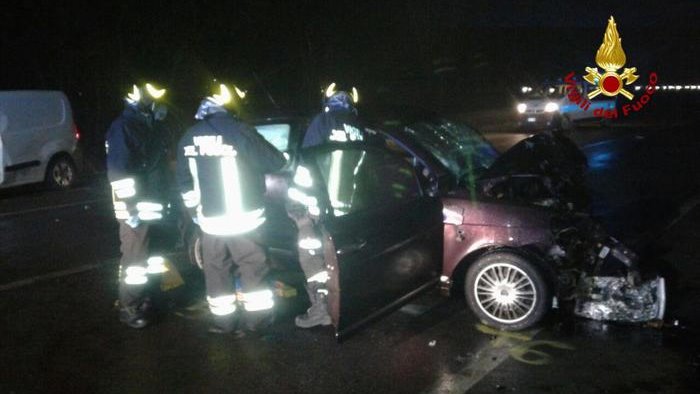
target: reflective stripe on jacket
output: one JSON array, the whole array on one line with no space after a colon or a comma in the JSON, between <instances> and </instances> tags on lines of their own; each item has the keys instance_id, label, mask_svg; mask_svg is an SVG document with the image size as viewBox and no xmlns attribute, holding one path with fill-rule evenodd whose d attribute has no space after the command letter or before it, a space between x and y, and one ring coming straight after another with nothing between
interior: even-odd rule
<instances>
[{"instance_id":1,"label":"reflective stripe on jacket","mask_svg":"<svg viewBox=\"0 0 700 394\"><path fill-rule=\"evenodd\" d=\"M265 174L281 169L285 162L284 156L252 128L227 112L218 112L205 117L188 130L179 142L178 149L177 181L185 205L196 218L203 232L214 235L234 235L249 232L264 223L264 210Z\"/></svg>"}]
</instances>

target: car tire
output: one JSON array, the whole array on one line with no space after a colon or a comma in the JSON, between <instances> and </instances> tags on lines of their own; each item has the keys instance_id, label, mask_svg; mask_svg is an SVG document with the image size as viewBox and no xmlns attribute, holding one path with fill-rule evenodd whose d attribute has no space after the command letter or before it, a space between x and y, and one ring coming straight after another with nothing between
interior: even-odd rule
<instances>
[{"instance_id":1,"label":"car tire","mask_svg":"<svg viewBox=\"0 0 700 394\"><path fill-rule=\"evenodd\" d=\"M76 167L71 158L66 155L62 155L52 158L47 166L45 174L45 183L49 188L56 189L66 189L74 185L77 178L77 172Z\"/></svg>"},{"instance_id":2,"label":"car tire","mask_svg":"<svg viewBox=\"0 0 700 394\"><path fill-rule=\"evenodd\" d=\"M201 230L197 229L193 231L189 239L187 247L188 247L188 254L189 260L191 264L197 267L201 270L203 270L203 259L202 255L201 234Z\"/></svg>"},{"instance_id":3,"label":"car tire","mask_svg":"<svg viewBox=\"0 0 700 394\"><path fill-rule=\"evenodd\" d=\"M532 262L520 255L510 252L501 251L487 254L477 259L467 270L465 281L465 297L470 308L484 324L503 330L514 331L528 328L538 323L545 315L551 307L551 298L549 286L541 270Z\"/></svg>"}]
</instances>

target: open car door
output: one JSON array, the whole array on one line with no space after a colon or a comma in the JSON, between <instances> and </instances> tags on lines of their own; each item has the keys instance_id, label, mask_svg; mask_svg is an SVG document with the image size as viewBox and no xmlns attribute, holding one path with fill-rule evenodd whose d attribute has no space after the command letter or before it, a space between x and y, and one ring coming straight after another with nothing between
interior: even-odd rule
<instances>
[{"instance_id":1,"label":"open car door","mask_svg":"<svg viewBox=\"0 0 700 394\"><path fill-rule=\"evenodd\" d=\"M370 321L396 308L414 296L438 283L442 265L442 206L438 198L428 196L423 192L413 167L411 157L377 146L348 144L340 146L325 146L305 153L304 160L325 184L319 186L322 195L321 206L325 213L320 220L326 236L326 264L330 267L329 296L329 307L336 329L336 337L340 339Z\"/></svg>"}]
</instances>

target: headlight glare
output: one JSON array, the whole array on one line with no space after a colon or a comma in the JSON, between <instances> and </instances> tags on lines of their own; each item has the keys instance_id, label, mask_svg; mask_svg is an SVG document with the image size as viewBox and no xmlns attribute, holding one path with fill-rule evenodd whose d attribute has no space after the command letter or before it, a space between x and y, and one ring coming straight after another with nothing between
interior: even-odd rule
<instances>
[{"instance_id":1,"label":"headlight glare","mask_svg":"<svg viewBox=\"0 0 700 394\"><path fill-rule=\"evenodd\" d=\"M549 113L554 112L559 110L559 108L558 104L552 102L548 102L550 103L547 103L544 110Z\"/></svg>"}]
</instances>

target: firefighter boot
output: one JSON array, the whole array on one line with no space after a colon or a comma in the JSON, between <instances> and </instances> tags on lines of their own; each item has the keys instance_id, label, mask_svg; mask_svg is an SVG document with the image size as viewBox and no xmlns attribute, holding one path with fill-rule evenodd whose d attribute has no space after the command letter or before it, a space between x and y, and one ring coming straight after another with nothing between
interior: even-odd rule
<instances>
[{"instance_id":1,"label":"firefighter boot","mask_svg":"<svg viewBox=\"0 0 700 394\"><path fill-rule=\"evenodd\" d=\"M238 329L239 324L239 320L237 316L229 316L231 315L223 316L218 316L214 315L213 318L213 324L209 327L208 332L216 334L229 334L236 338L241 338L245 336L245 334L242 330Z\"/></svg>"},{"instance_id":2,"label":"firefighter boot","mask_svg":"<svg viewBox=\"0 0 700 394\"><path fill-rule=\"evenodd\" d=\"M302 328L309 328L320 325L327 326L331 324L331 318L328 311L325 289L314 286L307 286L307 290L311 304L306 313L295 318L295 326Z\"/></svg>"}]
</instances>

